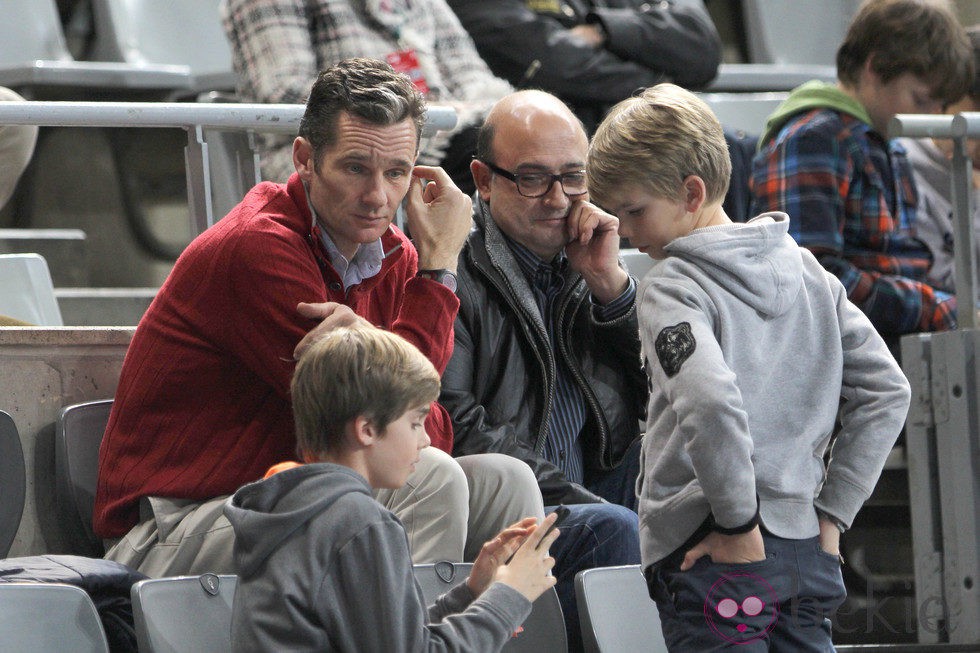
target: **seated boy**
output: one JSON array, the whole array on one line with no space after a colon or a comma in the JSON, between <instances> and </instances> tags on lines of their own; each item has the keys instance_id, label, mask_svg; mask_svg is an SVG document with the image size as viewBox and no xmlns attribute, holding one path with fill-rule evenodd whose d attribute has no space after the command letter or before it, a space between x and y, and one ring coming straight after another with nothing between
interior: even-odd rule
<instances>
[{"instance_id":1,"label":"seated boy","mask_svg":"<svg viewBox=\"0 0 980 653\"><path fill-rule=\"evenodd\" d=\"M650 388L639 500L642 565L671 651L752 650L831 651L830 613L845 599L845 589L838 560L839 538L871 492L907 414L910 386L867 317L847 299L843 285L788 235L789 219L784 213L766 213L744 224L732 223L721 207L729 180L730 163L721 125L704 102L675 85L661 84L616 106L600 126L591 145L587 171L591 196L620 219L619 234L657 261L640 283L637 299L642 346ZM831 457L826 456L840 408L840 422Z\"/></svg>"},{"instance_id":2,"label":"seated boy","mask_svg":"<svg viewBox=\"0 0 980 653\"><path fill-rule=\"evenodd\" d=\"M402 337L377 328L339 328L309 348L297 365L291 387L299 455L306 464L277 465L264 480L242 487L223 508L235 532L234 556L239 578L234 604L232 634L235 650L414 651L456 649L497 652L530 613L532 601L556 582L549 572L554 562L547 550L559 532L545 533L556 517L550 516L537 526L533 517L512 525L483 547L468 579L445 594L426 612L420 588L415 582L406 534L400 521L372 497L372 488L397 488L404 484L429 441L423 425L430 404L439 395L440 377L428 359Z\"/></svg>"},{"instance_id":3,"label":"seated boy","mask_svg":"<svg viewBox=\"0 0 980 653\"><path fill-rule=\"evenodd\" d=\"M930 285L927 276L932 261L928 250L915 236L916 189L903 148L887 137L888 121L898 113L937 113L944 103L960 99L972 80L972 53L963 27L946 0L868 0L858 9L836 54L837 84L810 82L795 89L768 119L753 166L751 182L754 199L750 212L783 211L791 216L790 234L844 284L848 298L863 310L877 329L897 351L898 336L910 333L948 330L956 327L956 298Z\"/></svg>"}]
</instances>

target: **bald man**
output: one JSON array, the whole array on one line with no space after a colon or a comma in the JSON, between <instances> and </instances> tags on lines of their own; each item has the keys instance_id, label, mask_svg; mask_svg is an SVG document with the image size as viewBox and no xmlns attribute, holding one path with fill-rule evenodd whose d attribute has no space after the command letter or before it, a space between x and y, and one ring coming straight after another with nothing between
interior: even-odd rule
<instances>
[{"instance_id":1,"label":"bald man","mask_svg":"<svg viewBox=\"0 0 980 653\"><path fill-rule=\"evenodd\" d=\"M566 504L571 511L552 550L572 650L581 645L574 599L574 573L586 567L639 563L635 490L640 442L639 424L648 393L641 365L635 306L635 284L619 261L618 219L589 203L584 170L589 141L581 124L568 107L550 93L523 90L503 98L493 107L479 133L476 158L470 166L479 196L474 206L475 226L461 252L458 265L460 307L455 326L455 350L444 375L440 401L449 411L454 424L454 456L498 451L526 461L534 471L546 505Z\"/></svg>"}]
</instances>

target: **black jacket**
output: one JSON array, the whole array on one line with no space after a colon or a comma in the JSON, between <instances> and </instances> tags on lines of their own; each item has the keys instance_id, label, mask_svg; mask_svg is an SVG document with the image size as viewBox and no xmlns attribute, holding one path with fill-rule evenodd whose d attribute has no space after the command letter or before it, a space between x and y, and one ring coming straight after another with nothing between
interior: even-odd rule
<instances>
[{"instance_id":1,"label":"black jacket","mask_svg":"<svg viewBox=\"0 0 980 653\"><path fill-rule=\"evenodd\" d=\"M475 227L460 255L458 271L460 307L455 326L455 349L443 376L441 402L449 411L454 425L454 455L499 452L527 461L536 474L546 505L600 502L600 498L582 486L568 481L558 467L547 461L543 455L554 396L556 358L528 282L483 202L476 202ZM608 470L620 464L629 446L640 436L639 422L647 400L647 384L640 360L640 347L635 305L623 316L606 324L594 320L590 294L582 277L569 269L559 301L560 330L559 355L565 357L587 403L587 419L582 431L586 475L590 469Z\"/></svg>"},{"instance_id":2,"label":"black jacket","mask_svg":"<svg viewBox=\"0 0 980 653\"><path fill-rule=\"evenodd\" d=\"M715 77L721 60L721 40L702 0L479 0L447 0L474 41L479 53L494 73L519 87L538 88L551 92L570 104L591 129L601 119L604 108L632 95L636 90L667 80L689 88L703 87ZM568 30L587 23L599 23L607 34L605 46L597 50Z\"/></svg>"}]
</instances>

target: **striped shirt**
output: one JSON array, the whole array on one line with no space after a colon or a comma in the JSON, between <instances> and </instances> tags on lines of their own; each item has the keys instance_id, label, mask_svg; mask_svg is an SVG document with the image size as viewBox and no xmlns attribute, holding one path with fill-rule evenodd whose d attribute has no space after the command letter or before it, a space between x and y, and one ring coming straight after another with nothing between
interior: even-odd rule
<instances>
[{"instance_id":1,"label":"striped shirt","mask_svg":"<svg viewBox=\"0 0 980 653\"><path fill-rule=\"evenodd\" d=\"M544 452L545 458L561 469L567 480L580 484L584 482L584 465L580 434L586 420L586 406L584 397L565 358L560 354L557 342L560 333L557 318L558 299L565 284L568 268L568 258L561 252L548 264L528 249L504 236L518 264L530 285L547 331L556 364L555 372L554 401L548 422L549 430ZM631 277L629 285L621 295L606 305L592 304L596 319L600 321L614 320L627 312L635 300L636 287Z\"/></svg>"},{"instance_id":2,"label":"striped shirt","mask_svg":"<svg viewBox=\"0 0 980 653\"><path fill-rule=\"evenodd\" d=\"M752 179L753 200L752 215L775 210L790 214L790 233L799 243L813 252L824 267L841 279L851 301L860 306L882 336L893 337L908 333L949 330L956 327L955 297L931 287L925 280L933 259L926 246L915 237L917 195L905 151L896 141L887 141L866 123L848 114L824 108L804 112L792 118L771 141L765 143L754 161Z\"/></svg>"}]
</instances>

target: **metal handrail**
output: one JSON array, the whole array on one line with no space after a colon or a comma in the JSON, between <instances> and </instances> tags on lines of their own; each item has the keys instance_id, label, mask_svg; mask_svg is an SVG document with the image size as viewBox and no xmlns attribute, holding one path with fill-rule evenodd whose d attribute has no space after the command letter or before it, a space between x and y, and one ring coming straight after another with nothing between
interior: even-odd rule
<instances>
[{"instance_id":1,"label":"metal handrail","mask_svg":"<svg viewBox=\"0 0 980 653\"><path fill-rule=\"evenodd\" d=\"M977 327L978 318L975 303L977 279L974 244L975 240L972 200L972 162L967 152L967 139L980 137L980 113L962 113L953 115L933 115L899 114L892 118L888 127L890 137L905 136L915 138L947 138L953 141L953 152L951 182L953 215L954 263L958 312L957 319L960 328L972 329Z\"/></svg>"},{"instance_id":2,"label":"metal handrail","mask_svg":"<svg viewBox=\"0 0 980 653\"><path fill-rule=\"evenodd\" d=\"M252 153L238 162L245 190L261 180L253 136L255 132L296 133L306 107L301 104L179 103L155 102L88 102L26 101L22 102L0 102L0 125L25 125L75 127L152 128L181 128L188 132L188 144L185 150L188 200L193 233L199 233L215 223L213 207L207 137L206 130L248 132ZM457 121L455 109L447 106L428 106L422 137L430 137L440 130L452 129Z\"/></svg>"}]
</instances>

